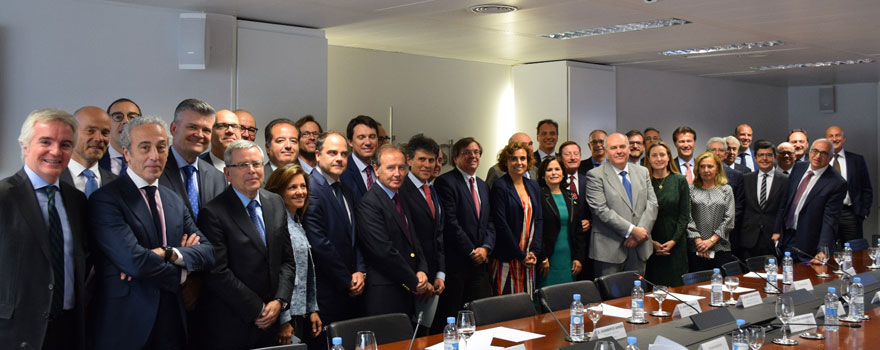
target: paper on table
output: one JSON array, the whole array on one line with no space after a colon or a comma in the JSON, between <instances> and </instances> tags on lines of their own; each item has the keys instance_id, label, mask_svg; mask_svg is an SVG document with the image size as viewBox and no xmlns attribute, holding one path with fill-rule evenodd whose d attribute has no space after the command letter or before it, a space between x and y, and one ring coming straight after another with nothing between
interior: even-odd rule
<instances>
[{"instance_id":1,"label":"paper on table","mask_svg":"<svg viewBox=\"0 0 880 350\"><path fill-rule=\"evenodd\" d=\"M678 350L686 350L686 347L671 340L662 336L658 335L654 340L653 344L649 345L649 349L652 349L652 346L660 346L671 349Z\"/></svg>"},{"instance_id":2,"label":"paper on table","mask_svg":"<svg viewBox=\"0 0 880 350\"><path fill-rule=\"evenodd\" d=\"M603 316L608 316L622 318L628 318L632 317L632 310L628 309L621 308L606 304L601 304L603 311Z\"/></svg>"},{"instance_id":3,"label":"paper on table","mask_svg":"<svg viewBox=\"0 0 880 350\"><path fill-rule=\"evenodd\" d=\"M487 349L492 350L499 349L505 349L502 347L496 347L490 345L493 338L497 338L512 342L522 342L533 339L544 337L545 335L518 330L505 327L496 327L477 331L473 335L467 342L468 347L476 349ZM443 350L443 342L427 347L427 350Z\"/></svg>"},{"instance_id":4,"label":"paper on table","mask_svg":"<svg viewBox=\"0 0 880 350\"><path fill-rule=\"evenodd\" d=\"M735 293L739 294L740 293L744 293L754 291L755 289L743 287L737 287L734 292ZM722 286L722 291L725 293L729 293L729 288L725 285ZM704 285L700 286L697 287L701 288L706 289L711 289L711 285Z\"/></svg>"},{"instance_id":5,"label":"paper on table","mask_svg":"<svg viewBox=\"0 0 880 350\"><path fill-rule=\"evenodd\" d=\"M694 295L668 292L667 294L671 294L685 302L704 299L706 298L703 296ZM651 294L646 295L646 298L654 298L653 293L649 293ZM675 298L667 296L667 301L670 300L675 300Z\"/></svg>"},{"instance_id":6,"label":"paper on table","mask_svg":"<svg viewBox=\"0 0 880 350\"><path fill-rule=\"evenodd\" d=\"M497 338L505 340L512 342L522 342L533 339L544 337L545 335L518 330L505 327L497 327L485 330L486 331L492 331L493 338Z\"/></svg>"},{"instance_id":7,"label":"paper on table","mask_svg":"<svg viewBox=\"0 0 880 350\"><path fill-rule=\"evenodd\" d=\"M488 330L477 330L467 341L467 348L476 349L497 350L501 350L505 348L503 347L491 346L491 342L493 338L492 332ZM425 349L429 350L443 350L443 343L441 342Z\"/></svg>"},{"instance_id":8,"label":"paper on table","mask_svg":"<svg viewBox=\"0 0 880 350\"><path fill-rule=\"evenodd\" d=\"M746 274L742 277L749 278L753 278L766 279L767 274L765 273L760 273L750 272ZM777 274L777 280L781 280L783 279L783 275L781 274Z\"/></svg>"}]
</instances>

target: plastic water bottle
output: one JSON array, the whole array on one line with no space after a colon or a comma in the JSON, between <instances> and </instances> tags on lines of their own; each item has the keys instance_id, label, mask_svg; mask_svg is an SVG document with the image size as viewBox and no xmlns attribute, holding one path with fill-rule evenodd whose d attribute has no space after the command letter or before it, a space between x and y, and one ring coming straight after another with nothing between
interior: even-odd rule
<instances>
[{"instance_id":1,"label":"plastic water bottle","mask_svg":"<svg viewBox=\"0 0 880 350\"><path fill-rule=\"evenodd\" d=\"M749 338L747 333L744 328L746 321L742 319L737 319L736 321L737 329L732 332L732 350L749 350Z\"/></svg>"},{"instance_id":2,"label":"plastic water bottle","mask_svg":"<svg viewBox=\"0 0 880 350\"><path fill-rule=\"evenodd\" d=\"M723 294L723 279L719 269L714 267L713 272L711 279L711 290L710 305L715 306L720 306L724 303Z\"/></svg>"},{"instance_id":3,"label":"plastic water bottle","mask_svg":"<svg viewBox=\"0 0 880 350\"><path fill-rule=\"evenodd\" d=\"M632 336L628 336L630 337L627 337L627 341L628 345L627 344L626 350L640 350L638 346L637 345L637 338Z\"/></svg>"},{"instance_id":4,"label":"plastic water bottle","mask_svg":"<svg viewBox=\"0 0 880 350\"><path fill-rule=\"evenodd\" d=\"M584 307L581 301L581 294L573 294L573 300L570 309L570 336L573 342L580 342L584 341Z\"/></svg>"},{"instance_id":5,"label":"plastic water bottle","mask_svg":"<svg viewBox=\"0 0 880 350\"><path fill-rule=\"evenodd\" d=\"M641 286L641 281L636 280L633 287L632 292L631 298L632 320L638 322L644 321L644 292Z\"/></svg>"},{"instance_id":6,"label":"plastic water bottle","mask_svg":"<svg viewBox=\"0 0 880 350\"><path fill-rule=\"evenodd\" d=\"M457 332L456 325L456 321L455 317L447 317L447 324L444 329L443 333L444 341L444 350L458 350L459 346L459 336Z\"/></svg>"},{"instance_id":7,"label":"plastic water bottle","mask_svg":"<svg viewBox=\"0 0 880 350\"><path fill-rule=\"evenodd\" d=\"M777 277L778 271L775 259L773 258L769 258L765 266L766 275L767 279L765 288L765 292L777 293Z\"/></svg>"},{"instance_id":8,"label":"plastic water bottle","mask_svg":"<svg viewBox=\"0 0 880 350\"><path fill-rule=\"evenodd\" d=\"M851 248L850 243L845 243L844 246L844 265L845 266L841 267L841 270L845 271L852 267L853 267L853 251Z\"/></svg>"},{"instance_id":9,"label":"plastic water bottle","mask_svg":"<svg viewBox=\"0 0 880 350\"><path fill-rule=\"evenodd\" d=\"M824 309L825 317L824 315L825 323L825 330L830 332L834 332L838 331L839 317L839 302L838 297L836 294L836 289L833 287L829 287L828 292L825 297L824 302L825 311Z\"/></svg>"},{"instance_id":10,"label":"plastic water bottle","mask_svg":"<svg viewBox=\"0 0 880 350\"><path fill-rule=\"evenodd\" d=\"M855 319L859 320L863 319L864 315L864 288L861 282L861 277L854 277L853 282L851 286L851 296L852 300L851 313L851 317Z\"/></svg>"},{"instance_id":11,"label":"plastic water bottle","mask_svg":"<svg viewBox=\"0 0 880 350\"><path fill-rule=\"evenodd\" d=\"M342 338L340 337L333 337L332 340L332 346L331 350L345 350L343 346L342 345Z\"/></svg>"},{"instance_id":12,"label":"plastic water bottle","mask_svg":"<svg viewBox=\"0 0 880 350\"><path fill-rule=\"evenodd\" d=\"M793 260L790 252L786 251L784 254L783 263L783 284L789 285L793 283Z\"/></svg>"}]
</instances>

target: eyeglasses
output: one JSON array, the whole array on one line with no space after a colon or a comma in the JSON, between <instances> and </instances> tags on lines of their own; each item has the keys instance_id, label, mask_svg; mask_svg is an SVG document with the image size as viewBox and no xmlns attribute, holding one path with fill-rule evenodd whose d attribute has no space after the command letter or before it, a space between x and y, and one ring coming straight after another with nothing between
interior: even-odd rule
<instances>
[{"instance_id":1,"label":"eyeglasses","mask_svg":"<svg viewBox=\"0 0 880 350\"><path fill-rule=\"evenodd\" d=\"M468 156L477 156L481 155L481 151L466 150L461 152L461 155Z\"/></svg>"},{"instance_id":2,"label":"eyeglasses","mask_svg":"<svg viewBox=\"0 0 880 350\"><path fill-rule=\"evenodd\" d=\"M301 137L318 137L320 134L320 132L316 131L311 132L305 131L301 132Z\"/></svg>"},{"instance_id":3,"label":"eyeglasses","mask_svg":"<svg viewBox=\"0 0 880 350\"><path fill-rule=\"evenodd\" d=\"M235 168L240 168L247 169L250 167L254 169L260 169L264 167L263 163L258 161L253 161L255 162L244 162L233 164L227 164L226 167Z\"/></svg>"},{"instance_id":4,"label":"eyeglasses","mask_svg":"<svg viewBox=\"0 0 880 350\"><path fill-rule=\"evenodd\" d=\"M241 126L238 124L217 123L216 123L212 127L216 130L224 130L229 128L233 130L233 131L240 130Z\"/></svg>"},{"instance_id":5,"label":"eyeglasses","mask_svg":"<svg viewBox=\"0 0 880 350\"><path fill-rule=\"evenodd\" d=\"M137 118L141 117L141 115L137 113L131 113L127 114L127 115L120 112L115 112L110 115L111 119L116 122L121 122L127 118L129 121L134 119Z\"/></svg>"},{"instance_id":6,"label":"eyeglasses","mask_svg":"<svg viewBox=\"0 0 880 350\"><path fill-rule=\"evenodd\" d=\"M247 131L247 132L255 134L259 129L255 127L241 127L242 132Z\"/></svg>"},{"instance_id":7,"label":"eyeglasses","mask_svg":"<svg viewBox=\"0 0 880 350\"><path fill-rule=\"evenodd\" d=\"M817 149L813 148L815 149L810 149L810 154L817 154L822 156L823 157L828 157L830 156L830 152L825 151L821 151Z\"/></svg>"},{"instance_id":8,"label":"eyeglasses","mask_svg":"<svg viewBox=\"0 0 880 350\"><path fill-rule=\"evenodd\" d=\"M786 157L793 157L794 155L794 153L789 151L780 151L782 152L778 152L778 155Z\"/></svg>"}]
</instances>

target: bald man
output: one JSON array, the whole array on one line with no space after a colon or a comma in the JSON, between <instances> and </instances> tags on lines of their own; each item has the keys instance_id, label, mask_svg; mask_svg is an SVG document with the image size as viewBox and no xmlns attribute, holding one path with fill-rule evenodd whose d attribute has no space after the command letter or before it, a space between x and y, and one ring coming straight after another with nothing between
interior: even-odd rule
<instances>
[{"instance_id":1,"label":"bald man","mask_svg":"<svg viewBox=\"0 0 880 350\"><path fill-rule=\"evenodd\" d=\"M486 180L487 185L491 188L491 187L495 180L503 176L506 172L506 170L499 168L496 165L491 167L487 173ZM528 146L528 152L533 154L533 140L525 133L521 132L517 132L510 137L508 141L524 142ZM537 169L532 166L523 176L537 181Z\"/></svg>"},{"instance_id":2,"label":"bald man","mask_svg":"<svg viewBox=\"0 0 880 350\"><path fill-rule=\"evenodd\" d=\"M256 128L256 124L255 119L251 113L243 109L239 109L234 111L235 115L239 118L239 123L241 126L241 138L253 142L255 139L257 134L258 128Z\"/></svg>"},{"instance_id":3,"label":"bald man","mask_svg":"<svg viewBox=\"0 0 880 350\"><path fill-rule=\"evenodd\" d=\"M785 175L789 175L794 165L795 161L795 151L794 147L791 143L787 142L781 142L777 147L776 158L777 164L777 168Z\"/></svg>"},{"instance_id":4,"label":"bald man","mask_svg":"<svg viewBox=\"0 0 880 350\"><path fill-rule=\"evenodd\" d=\"M218 170L223 172L225 167L224 158L224 154L229 144L236 140L241 139L241 127L238 116L231 111L227 110L221 110L216 113L216 118L212 128L210 151L201 155L200 158L213 165Z\"/></svg>"},{"instance_id":5,"label":"bald man","mask_svg":"<svg viewBox=\"0 0 880 350\"><path fill-rule=\"evenodd\" d=\"M843 202L843 207L839 219L838 238L845 242L850 240L863 238L863 222L870 212L873 196L870 177L863 155L843 150L846 140L846 133L838 126L832 126L825 130L825 136L833 145L833 154L830 165L847 181L847 192Z\"/></svg>"},{"instance_id":6,"label":"bald man","mask_svg":"<svg viewBox=\"0 0 880 350\"><path fill-rule=\"evenodd\" d=\"M78 136L71 159L66 169L61 173L60 180L74 186L88 197L97 189L118 177L109 170L102 168L98 165L99 160L103 157L108 148L111 131L111 120L110 115L100 108L95 106L87 106L79 109L75 112L74 116L78 124L77 132Z\"/></svg>"}]
</instances>

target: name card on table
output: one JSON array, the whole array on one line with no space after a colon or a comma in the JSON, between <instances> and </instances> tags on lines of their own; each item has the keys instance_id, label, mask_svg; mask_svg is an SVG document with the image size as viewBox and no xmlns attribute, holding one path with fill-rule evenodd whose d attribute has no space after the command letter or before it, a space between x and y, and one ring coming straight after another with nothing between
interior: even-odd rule
<instances>
[{"instance_id":1,"label":"name card on table","mask_svg":"<svg viewBox=\"0 0 880 350\"><path fill-rule=\"evenodd\" d=\"M798 315L791 318L790 323L793 325L790 325L791 332L792 334L801 332L810 329L817 327L816 319L812 313L805 313L807 314Z\"/></svg>"},{"instance_id":2,"label":"name card on table","mask_svg":"<svg viewBox=\"0 0 880 350\"><path fill-rule=\"evenodd\" d=\"M680 316L678 317L683 318L702 312L701 307L698 300L693 300L685 303L679 303L675 308L673 312L672 317Z\"/></svg>"},{"instance_id":3,"label":"name card on table","mask_svg":"<svg viewBox=\"0 0 880 350\"><path fill-rule=\"evenodd\" d=\"M851 276L855 276L857 274L854 268L852 267L850 267L845 270L846 274L847 273Z\"/></svg>"},{"instance_id":4,"label":"name card on table","mask_svg":"<svg viewBox=\"0 0 880 350\"><path fill-rule=\"evenodd\" d=\"M700 343L699 350L730 350L729 346L727 342L726 337L722 336L722 337L717 338L701 344Z\"/></svg>"},{"instance_id":5,"label":"name card on table","mask_svg":"<svg viewBox=\"0 0 880 350\"><path fill-rule=\"evenodd\" d=\"M593 332L590 340L594 340L607 337L612 337L615 339L624 339L627 337L624 323L621 322L597 328Z\"/></svg>"},{"instance_id":6,"label":"name card on table","mask_svg":"<svg viewBox=\"0 0 880 350\"><path fill-rule=\"evenodd\" d=\"M792 290L797 290L802 289L811 291L813 290L813 286L810 280L808 279L802 279L804 280L794 281L792 284Z\"/></svg>"},{"instance_id":7,"label":"name card on table","mask_svg":"<svg viewBox=\"0 0 880 350\"><path fill-rule=\"evenodd\" d=\"M741 295L737 301L736 307L747 308L758 305L762 304L763 301L761 297L759 292L756 291L748 294Z\"/></svg>"},{"instance_id":8,"label":"name card on table","mask_svg":"<svg viewBox=\"0 0 880 350\"><path fill-rule=\"evenodd\" d=\"M821 317L825 318L824 317L825 313L825 308L824 304L819 306L817 311L815 315L816 318ZM838 307L837 309L838 313L838 317L841 317L846 315L846 310L843 306L842 303L838 302Z\"/></svg>"}]
</instances>

